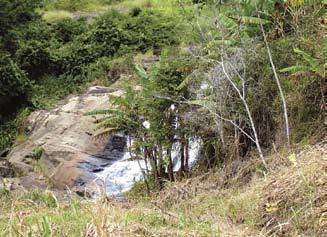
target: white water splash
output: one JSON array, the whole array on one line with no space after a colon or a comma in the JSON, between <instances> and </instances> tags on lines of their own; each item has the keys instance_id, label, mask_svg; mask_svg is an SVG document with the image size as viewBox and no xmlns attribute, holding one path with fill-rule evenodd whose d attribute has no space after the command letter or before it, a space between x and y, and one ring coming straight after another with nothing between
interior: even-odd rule
<instances>
[{"instance_id":1,"label":"white water splash","mask_svg":"<svg viewBox=\"0 0 327 237\"><path fill-rule=\"evenodd\" d=\"M199 138L193 138L189 139L189 144L188 148L189 154L189 166L192 167L193 167L199 158L200 156L200 152L202 145L202 140ZM181 167L181 159L180 161L181 153L181 144L178 142L176 142L173 146L172 152L172 156L174 167L174 171L177 172Z\"/></svg>"},{"instance_id":2,"label":"white water splash","mask_svg":"<svg viewBox=\"0 0 327 237\"><path fill-rule=\"evenodd\" d=\"M96 173L97 178L103 182L106 193L113 196L118 196L127 191L131 189L135 182L139 181L143 178L142 169L145 170L146 166L144 160L130 160L131 156L129 152L125 152L124 156L122 159L115 162L107 167L106 166L102 172ZM202 145L201 139L197 138L189 139L189 164L191 168L199 158L200 154L200 150ZM181 165L180 160L180 143L176 142L173 146L171 153L174 164L174 171L178 171ZM128 139L128 147L133 144L132 140Z\"/></svg>"},{"instance_id":3,"label":"white water splash","mask_svg":"<svg viewBox=\"0 0 327 237\"><path fill-rule=\"evenodd\" d=\"M123 159L107 167L101 172L97 174L98 178L103 181L106 193L110 195L116 196L120 194L130 190L134 183L142 179L142 172L139 165L144 169L145 165L144 161L130 161Z\"/></svg>"}]
</instances>

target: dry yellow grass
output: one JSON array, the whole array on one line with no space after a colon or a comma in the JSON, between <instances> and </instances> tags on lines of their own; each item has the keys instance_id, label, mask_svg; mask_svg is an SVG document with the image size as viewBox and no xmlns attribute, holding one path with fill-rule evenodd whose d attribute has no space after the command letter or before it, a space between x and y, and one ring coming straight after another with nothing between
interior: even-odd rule
<instances>
[{"instance_id":1,"label":"dry yellow grass","mask_svg":"<svg viewBox=\"0 0 327 237\"><path fill-rule=\"evenodd\" d=\"M280 236L290 236L290 232L294 236L300 235L313 236L327 236L327 143L321 143L297 155L293 154L289 156L290 161L293 163L291 167L286 167L280 171L270 175L269 179L266 181L262 191L263 195L263 201L261 204L261 218L264 228L268 234L274 234Z\"/></svg>"},{"instance_id":2,"label":"dry yellow grass","mask_svg":"<svg viewBox=\"0 0 327 237\"><path fill-rule=\"evenodd\" d=\"M150 198L135 200L130 199L123 202L119 202L105 198L94 202L74 198L58 202L51 192L45 192L37 191L30 193L16 195L4 192L0 197L0 236L50 236L86 236L90 237L107 236L192 236L196 237L209 236L236 236L240 237L259 236L326 236L327 212L327 144L321 143L295 155L273 155L268 158L272 168L269 174L264 176L260 170L260 163L255 160L238 163L238 169L227 168L168 185L164 190ZM247 182L242 182L244 177Z\"/></svg>"}]
</instances>

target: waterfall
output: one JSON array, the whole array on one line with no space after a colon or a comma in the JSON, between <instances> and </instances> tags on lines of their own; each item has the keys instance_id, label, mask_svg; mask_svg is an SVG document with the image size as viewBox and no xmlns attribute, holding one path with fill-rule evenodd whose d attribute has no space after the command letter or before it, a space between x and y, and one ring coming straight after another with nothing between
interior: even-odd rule
<instances>
[{"instance_id":1,"label":"waterfall","mask_svg":"<svg viewBox=\"0 0 327 237\"><path fill-rule=\"evenodd\" d=\"M200 138L192 137L194 138L189 138L188 144L189 158L189 164L190 168L193 167L198 160L200 156L200 152L202 145L202 141ZM181 155L180 150L181 152L181 143L179 142L175 142L173 145L173 147L171 153L174 166L174 172L177 172L181 167L181 158L180 160Z\"/></svg>"},{"instance_id":2,"label":"waterfall","mask_svg":"<svg viewBox=\"0 0 327 237\"><path fill-rule=\"evenodd\" d=\"M127 146L125 150L124 155L121 159L116 161L110 165L106 167L100 172L95 173L97 179L101 181L102 184L107 195L115 196L119 196L123 193L131 189L135 182L142 180L143 176L142 173L142 169L146 169L144 160L131 160L130 147L133 143L133 139L127 136ZM194 166L200 156L200 151L202 146L202 142L200 138L193 137L189 139L189 163L190 167ZM180 159L180 149L181 145L179 142L175 142L172 149L171 153L174 164L174 170L175 172L179 170L181 166Z\"/></svg>"}]
</instances>

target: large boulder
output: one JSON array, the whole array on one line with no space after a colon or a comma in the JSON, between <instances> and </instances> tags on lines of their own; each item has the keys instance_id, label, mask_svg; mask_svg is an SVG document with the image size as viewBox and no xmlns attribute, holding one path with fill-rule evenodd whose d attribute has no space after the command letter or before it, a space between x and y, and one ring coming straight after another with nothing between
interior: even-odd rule
<instances>
[{"instance_id":1,"label":"large boulder","mask_svg":"<svg viewBox=\"0 0 327 237\"><path fill-rule=\"evenodd\" d=\"M29 135L26 141L21 144L17 144L8 155L8 159L15 171L23 176L29 176L33 173L41 173L52 186L59 189L72 188L83 185L90 182L94 177L91 172L102 166L109 161L102 158L111 158L102 156L105 152L108 143L108 139L97 139L93 136L95 132L94 117L83 115L87 112L108 107L109 101L109 88L96 86L90 88L85 94L78 96L71 96L58 107L49 111L36 111L29 116L27 122Z\"/></svg>"}]
</instances>

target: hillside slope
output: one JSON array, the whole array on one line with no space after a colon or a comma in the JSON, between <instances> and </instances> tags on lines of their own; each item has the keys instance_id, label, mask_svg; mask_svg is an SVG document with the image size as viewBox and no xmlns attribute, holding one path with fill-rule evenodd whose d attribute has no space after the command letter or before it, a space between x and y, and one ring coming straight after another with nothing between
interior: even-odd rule
<instances>
[{"instance_id":1,"label":"hillside slope","mask_svg":"<svg viewBox=\"0 0 327 237\"><path fill-rule=\"evenodd\" d=\"M290 156L274 155L269 158L270 173L264 176L256 171L258 167L256 162L244 163L243 169L232 172L228 167L219 171L206 174L169 185L162 191L149 198L134 197L131 193L125 201L117 201L105 198L95 202L73 198L59 203L53 193L37 191L21 194L18 197L10 193L1 196L0 232L2 236L26 235L33 232L37 236L174 236L303 236L323 236L327 234L327 192L327 141L307 148Z\"/></svg>"}]
</instances>

